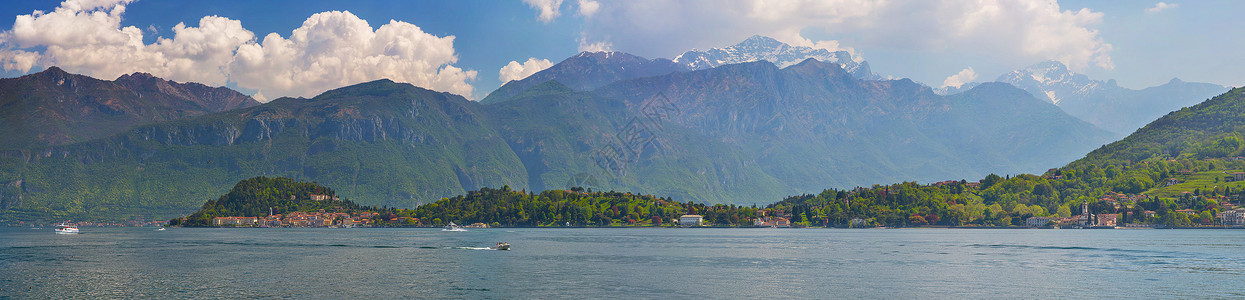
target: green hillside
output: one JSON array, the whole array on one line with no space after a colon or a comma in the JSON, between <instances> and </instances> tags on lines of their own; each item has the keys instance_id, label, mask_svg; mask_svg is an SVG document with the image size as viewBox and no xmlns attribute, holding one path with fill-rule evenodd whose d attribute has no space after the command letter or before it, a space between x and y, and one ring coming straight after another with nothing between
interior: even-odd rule
<instances>
[{"instance_id":1,"label":"green hillside","mask_svg":"<svg viewBox=\"0 0 1245 300\"><path fill-rule=\"evenodd\" d=\"M831 189L821 193L789 197L775 205L826 217L830 224L841 224L845 218L864 218L881 225L906 226L917 224L961 225L970 223L985 226L1021 225L1028 216L1048 216L1067 217L1078 213L1081 203L1088 203L1093 214L1117 214L1120 222L1174 226L1219 225L1218 213L1240 206L1245 195L1245 181L1227 182L1228 174L1245 169L1245 159L1239 158L1245 151L1241 136L1245 134L1245 89L1238 88L1200 104L1171 113L1151 123L1123 140L1109 144L1064 167L1051 170L1042 175L988 176L977 183L948 182L924 185L909 182L849 191ZM1175 180L1176 184L1168 186L1168 180Z\"/></svg>"},{"instance_id":2,"label":"green hillside","mask_svg":"<svg viewBox=\"0 0 1245 300\"><path fill-rule=\"evenodd\" d=\"M280 176L313 181L337 187L339 192L374 206L414 207L422 199L435 199L487 186L522 185L526 182L525 170L503 140L485 122L478 105L460 97L382 80L331 91L312 99L278 99L265 105L184 120L140 127L110 138L64 146L6 152L0 159L0 184L0 214L4 221L163 219L192 212L195 207L229 190L237 181L256 176Z\"/></svg>"},{"instance_id":3,"label":"green hillside","mask_svg":"<svg viewBox=\"0 0 1245 300\"><path fill-rule=\"evenodd\" d=\"M213 217L262 217L274 213L278 214L298 211L305 212L325 210L348 212L374 210L378 209L361 206L349 200L340 199L332 189L313 182L301 182L288 178L255 177L238 182L229 192L216 199L205 202L199 210L183 219L173 219L173 225L196 226L208 226ZM321 199L313 197L325 197Z\"/></svg>"},{"instance_id":4,"label":"green hillside","mask_svg":"<svg viewBox=\"0 0 1245 300\"><path fill-rule=\"evenodd\" d=\"M1139 162L1149 158L1162 156L1202 158L1216 158L1242 156L1242 135L1245 131L1245 116L1241 116L1245 109L1245 88L1236 88L1202 103L1173 112L1154 121L1120 141L1109 144L1088 154L1085 158L1074 162L1069 166L1078 166L1088 164Z\"/></svg>"}]
</instances>

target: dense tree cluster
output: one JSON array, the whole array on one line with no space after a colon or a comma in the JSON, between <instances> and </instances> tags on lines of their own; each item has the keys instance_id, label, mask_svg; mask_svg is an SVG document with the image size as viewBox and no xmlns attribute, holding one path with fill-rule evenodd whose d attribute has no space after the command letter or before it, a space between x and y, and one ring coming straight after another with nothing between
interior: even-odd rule
<instances>
[{"instance_id":1,"label":"dense tree cluster","mask_svg":"<svg viewBox=\"0 0 1245 300\"><path fill-rule=\"evenodd\" d=\"M393 211L393 209L361 206L351 201L338 199L335 192L330 188L322 186L314 182L302 182L287 178L255 177L238 182L230 192L214 200L207 201L198 212L186 217L171 220L172 225L207 226L214 217L228 217L232 216L249 217L267 216L270 212L276 214L298 211L309 211L324 210L344 212L363 211Z\"/></svg>"},{"instance_id":2,"label":"dense tree cluster","mask_svg":"<svg viewBox=\"0 0 1245 300\"><path fill-rule=\"evenodd\" d=\"M467 224L472 223L483 223L504 226L564 226L568 223L574 226L671 225L671 221L685 214L703 214L707 222L729 226L743 223L756 215L757 209L730 205L710 205L690 202L682 203L655 196L611 191L607 192L586 190L578 187L567 190L547 190L538 194L512 190L507 185L499 189L485 188L470 192L466 195L448 198L413 209L400 211L397 215L418 218L425 224L436 225L452 222Z\"/></svg>"}]
</instances>

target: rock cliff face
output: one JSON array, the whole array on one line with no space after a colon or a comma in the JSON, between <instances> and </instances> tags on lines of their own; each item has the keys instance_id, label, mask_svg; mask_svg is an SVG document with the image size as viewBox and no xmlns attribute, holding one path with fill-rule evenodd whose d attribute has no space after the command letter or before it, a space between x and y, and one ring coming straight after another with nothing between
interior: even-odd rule
<instances>
[{"instance_id":1,"label":"rock cliff face","mask_svg":"<svg viewBox=\"0 0 1245 300\"><path fill-rule=\"evenodd\" d=\"M161 79L142 73L124 75L112 82L69 73L53 66L42 72L16 78L0 79L0 149L13 149L74 143L110 136L135 126L161 121L176 120L221 111L258 105L256 101L231 89L220 87L214 88L195 83L178 83Z\"/></svg>"}]
</instances>

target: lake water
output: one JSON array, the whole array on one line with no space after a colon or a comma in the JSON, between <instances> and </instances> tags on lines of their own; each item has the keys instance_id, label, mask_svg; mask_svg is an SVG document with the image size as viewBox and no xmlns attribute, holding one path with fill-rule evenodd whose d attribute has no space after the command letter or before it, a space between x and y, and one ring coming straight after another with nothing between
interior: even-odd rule
<instances>
[{"instance_id":1,"label":"lake water","mask_svg":"<svg viewBox=\"0 0 1245 300\"><path fill-rule=\"evenodd\" d=\"M0 298L484 298L644 298L907 298L924 297L947 298L1245 298L1245 230L1044 230L936 229L476 229L465 232L443 232L438 229L218 229L84 228L80 235L56 235L50 229L0 228ZM513 251L480 250L499 241L511 242Z\"/></svg>"}]
</instances>

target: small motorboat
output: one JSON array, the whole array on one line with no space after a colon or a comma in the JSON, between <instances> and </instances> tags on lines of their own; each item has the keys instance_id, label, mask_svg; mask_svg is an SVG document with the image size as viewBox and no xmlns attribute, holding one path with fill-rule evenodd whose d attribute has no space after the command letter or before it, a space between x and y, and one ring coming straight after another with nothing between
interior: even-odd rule
<instances>
[{"instance_id":1,"label":"small motorboat","mask_svg":"<svg viewBox=\"0 0 1245 300\"><path fill-rule=\"evenodd\" d=\"M451 222L445 227L444 227L442 231L457 231L455 232L462 231L468 231L452 222Z\"/></svg>"},{"instance_id":2,"label":"small motorboat","mask_svg":"<svg viewBox=\"0 0 1245 300\"><path fill-rule=\"evenodd\" d=\"M165 227L161 227L157 229L155 230L157 231L165 231L166 229Z\"/></svg>"},{"instance_id":3,"label":"small motorboat","mask_svg":"<svg viewBox=\"0 0 1245 300\"><path fill-rule=\"evenodd\" d=\"M80 231L78 227L69 225L62 223L54 230L58 234L78 234Z\"/></svg>"},{"instance_id":4,"label":"small motorboat","mask_svg":"<svg viewBox=\"0 0 1245 300\"><path fill-rule=\"evenodd\" d=\"M505 242L498 242L496 246L492 247L490 247L490 249L495 250L509 251L510 249L510 244Z\"/></svg>"}]
</instances>

